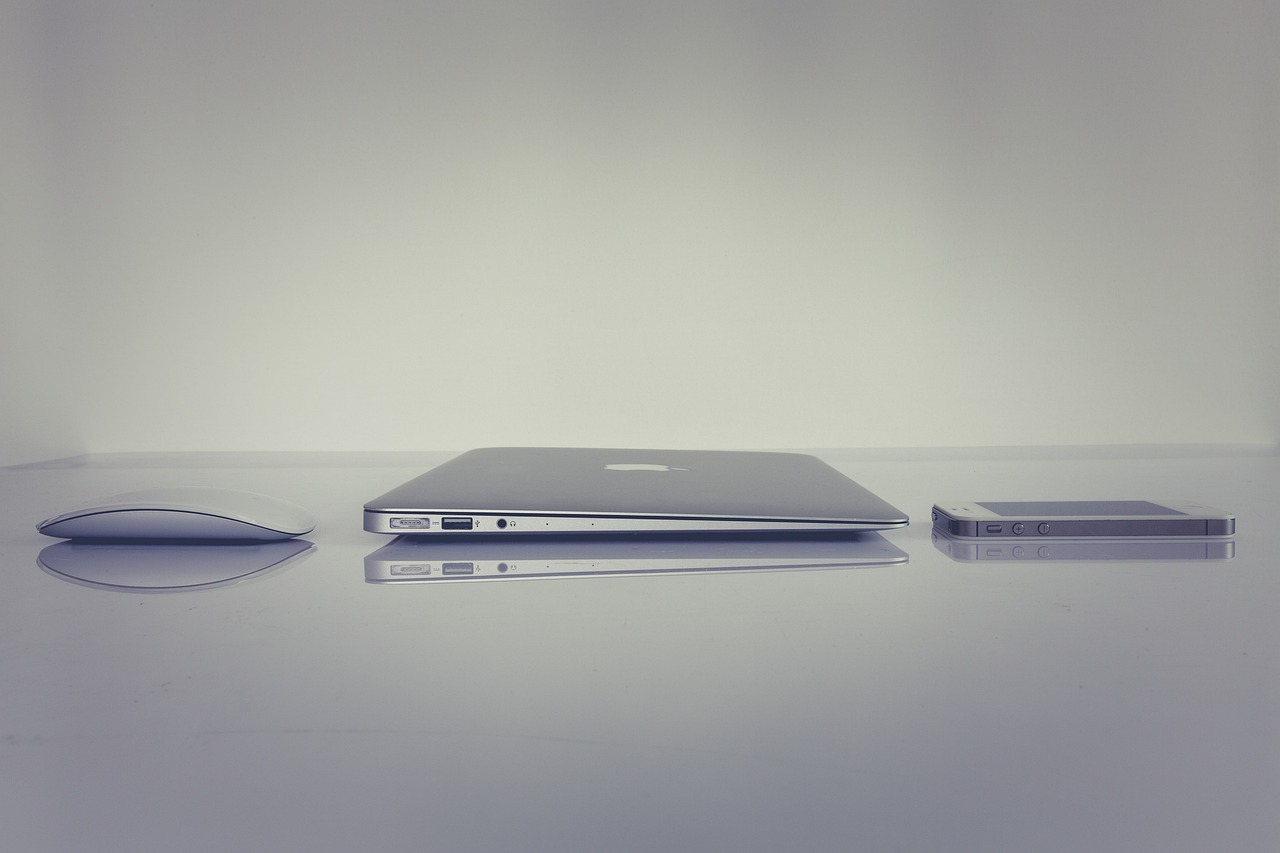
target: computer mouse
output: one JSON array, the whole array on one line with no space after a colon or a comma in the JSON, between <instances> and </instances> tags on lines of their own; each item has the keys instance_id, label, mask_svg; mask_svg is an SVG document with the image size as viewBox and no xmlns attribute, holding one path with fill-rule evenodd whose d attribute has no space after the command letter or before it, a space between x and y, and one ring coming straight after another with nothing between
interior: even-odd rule
<instances>
[{"instance_id":1,"label":"computer mouse","mask_svg":"<svg viewBox=\"0 0 1280 853\"><path fill-rule=\"evenodd\" d=\"M148 488L116 495L81 505L40 523L36 528L43 534L63 539L253 541L282 540L308 533L315 528L315 518L303 508L276 498L251 492L210 487Z\"/></svg>"}]
</instances>

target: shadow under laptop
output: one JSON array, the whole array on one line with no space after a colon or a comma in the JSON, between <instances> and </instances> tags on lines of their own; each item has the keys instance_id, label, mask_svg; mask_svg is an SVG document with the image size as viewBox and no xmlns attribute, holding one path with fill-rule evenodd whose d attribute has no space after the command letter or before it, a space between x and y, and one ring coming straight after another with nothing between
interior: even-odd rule
<instances>
[{"instance_id":1,"label":"shadow under laptop","mask_svg":"<svg viewBox=\"0 0 1280 853\"><path fill-rule=\"evenodd\" d=\"M657 576L740 572L829 570L905 564L909 556L877 533L863 532L854 534L780 535L675 534L614 537L560 536L451 539L402 536L365 557L365 581L375 584L431 583L625 576Z\"/></svg>"}]
</instances>

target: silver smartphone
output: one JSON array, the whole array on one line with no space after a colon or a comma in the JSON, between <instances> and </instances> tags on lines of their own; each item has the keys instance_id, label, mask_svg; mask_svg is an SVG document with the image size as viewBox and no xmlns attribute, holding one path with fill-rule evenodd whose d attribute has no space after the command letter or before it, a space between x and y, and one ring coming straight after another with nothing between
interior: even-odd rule
<instances>
[{"instance_id":1,"label":"silver smartphone","mask_svg":"<svg viewBox=\"0 0 1280 853\"><path fill-rule=\"evenodd\" d=\"M1037 539L1041 538L1116 537L1230 536L1235 534L1235 516L1224 511L1194 503L1121 500L1103 501L1013 501L941 502L934 505L932 515L934 526L952 536Z\"/></svg>"}]
</instances>

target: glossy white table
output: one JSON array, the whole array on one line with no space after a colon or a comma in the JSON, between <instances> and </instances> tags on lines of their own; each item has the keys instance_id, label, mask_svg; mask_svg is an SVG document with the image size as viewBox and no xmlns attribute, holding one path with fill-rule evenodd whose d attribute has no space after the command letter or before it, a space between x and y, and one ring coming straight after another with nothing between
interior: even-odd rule
<instances>
[{"instance_id":1,"label":"glossy white table","mask_svg":"<svg viewBox=\"0 0 1280 853\"><path fill-rule=\"evenodd\" d=\"M387 586L365 582L365 558L387 540L360 530L361 503L451 454L101 455L0 470L0 848L17 851L686 850L767 851L1273 851L1280 848L1280 533L1280 458L1248 448L828 452L818 454L911 515L914 524L884 537L910 555L906 564L857 569ZM238 583L166 594L108 590L67 580L37 566L37 555L51 543L33 524L80 500L147 485L218 485L270 493L310 507L320 518L312 552ZM1065 498L1183 498L1233 510L1239 518L1233 560L1079 561L950 558L931 542L928 510L934 500Z\"/></svg>"}]
</instances>

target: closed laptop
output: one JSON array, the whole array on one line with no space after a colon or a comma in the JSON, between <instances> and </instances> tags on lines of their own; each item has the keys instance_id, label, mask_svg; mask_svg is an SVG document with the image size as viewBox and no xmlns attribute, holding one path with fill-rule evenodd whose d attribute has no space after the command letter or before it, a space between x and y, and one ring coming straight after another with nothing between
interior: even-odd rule
<instances>
[{"instance_id":1,"label":"closed laptop","mask_svg":"<svg viewBox=\"0 0 1280 853\"><path fill-rule=\"evenodd\" d=\"M363 528L371 532L420 536L455 534L555 534L645 532L770 532L884 530L907 525L906 515L812 454L732 451L509 447L476 449L462 454L366 503Z\"/></svg>"}]
</instances>

